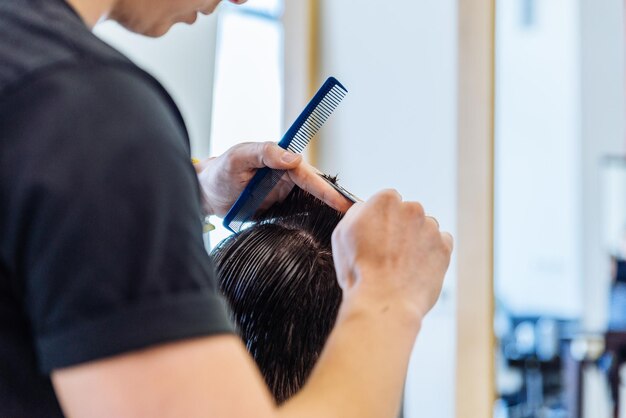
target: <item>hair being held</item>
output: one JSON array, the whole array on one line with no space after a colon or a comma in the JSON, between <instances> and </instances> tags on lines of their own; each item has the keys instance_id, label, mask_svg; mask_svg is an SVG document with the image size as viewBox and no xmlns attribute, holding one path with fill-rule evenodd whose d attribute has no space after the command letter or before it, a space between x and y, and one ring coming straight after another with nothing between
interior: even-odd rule
<instances>
[{"instance_id":1,"label":"hair being held","mask_svg":"<svg viewBox=\"0 0 626 418\"><path fill-rule=\"evenodd\" d=\"M332 256L331 241L332 232L342 218L341 214L299 188L295 188L285 200L271 207L249 228L226 239L213 251L220 287L230 305L233 317L248 350L255 360L276 400L280 404L296 393L304 384L315 364L334 325L342 296L337 280Z\"/></svg>"}]
</instances>

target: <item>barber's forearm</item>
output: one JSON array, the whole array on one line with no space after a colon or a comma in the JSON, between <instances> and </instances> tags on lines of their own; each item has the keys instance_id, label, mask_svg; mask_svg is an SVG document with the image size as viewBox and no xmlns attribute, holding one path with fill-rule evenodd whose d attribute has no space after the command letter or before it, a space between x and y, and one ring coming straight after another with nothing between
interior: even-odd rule
<instances>
[{"instance_id":1,"label":"barber's forearm","mask_svg":"<svg viewBox=\"0 0 626 418\"><path fill-rule=\"evenodd\" d=\"M410 354L423 318L436 302L441 290L445 273L449 265L453 242L451 235L439 231L438 221L431 217L426 217L423 207L418 202L404 202L396 191L388 190L379 193L366 202L355 204L347 213L332 235L333 257L339 283L343 291L344 299L336 325L308 382L301 392L279 409L278 416L288 418L396 418ZM372 219L377 219L376 225L372 225Z\"/></svg>"},{"instance_id":2,"label":"barber's forearm","mask_svg":"<svg viewBox=\"0 0 626 418\"><path fill-rule=\"evenodd\" d=\"M308 382L301 392L279 409L279 417L372 418L395 418L397 415L410 354L416 337L420 328L421 320L413 313L399 306L381 304L373 308L376 301L366 298L360 298L354 303L347 302L342 308L336 327L330 336L325 349Z\"/></svg>"}]
</instances>

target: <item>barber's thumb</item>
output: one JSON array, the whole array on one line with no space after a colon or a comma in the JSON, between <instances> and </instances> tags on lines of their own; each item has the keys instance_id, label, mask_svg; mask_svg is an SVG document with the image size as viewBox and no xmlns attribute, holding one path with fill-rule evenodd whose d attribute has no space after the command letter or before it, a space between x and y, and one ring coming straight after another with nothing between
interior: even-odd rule
<instances>
[{"instance_id":1,"label":"barber's thumb","mask_svg":"<svg viewBox=\"0 0 626 418\"><path fill-rule=\"evenodd\" d=\"M298 154L293 153L289 151L285 151L282 155L281 157L281 161L286 164L290 166L294 166L298 164L300 161L302 157Z\"/></svg>"}]
</instances>

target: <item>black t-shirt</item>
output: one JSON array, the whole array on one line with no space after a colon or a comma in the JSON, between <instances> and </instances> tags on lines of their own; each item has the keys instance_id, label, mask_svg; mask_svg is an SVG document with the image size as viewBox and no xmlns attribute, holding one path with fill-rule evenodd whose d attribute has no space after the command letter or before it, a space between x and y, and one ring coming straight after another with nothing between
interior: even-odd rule
<instances>
[{"instance_id":1,"label":"black t-shirt","mask_svg":"<svg viewBox=\"0 0 626 418\"><path fill-rule=\"evenodd\" d=\"M201 210L199 186L190 159L188 141L182 118L161 85L119 53L96 38L63 0L0 0L0 417L62 417L49 377L50 371L162 343L218 333L233 332L226 307L215 286L213 267L203 245L200 217Z\"/></svg>"}]
</instances>

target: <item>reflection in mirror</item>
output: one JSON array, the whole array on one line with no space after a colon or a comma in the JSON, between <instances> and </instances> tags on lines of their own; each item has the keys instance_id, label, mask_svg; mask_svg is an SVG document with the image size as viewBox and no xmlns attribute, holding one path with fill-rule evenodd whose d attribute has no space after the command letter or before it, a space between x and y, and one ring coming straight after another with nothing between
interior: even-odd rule
<instances>
[{"instance_id":1,"label":"reflection in mirror","mask_svg":"<svg viewBox=\"0 0 626 418\"><path fill-rule=\"evenodd\" d=\"M620 367L626 360L626 328L626 276L622 285L619 278L626 275L626 164L621 156L606 159L606 155L624 155L624 79L623 50L624 44L623 5L621 1L594 2L589 0L497 0L496 58L494 295L496 299L495 332L498 343L496 363L498 399L494 414L495 418L602 418L617 417L620 397ZM626 403L621 413L626 417Z\"/></svg>"}]
</instances>

